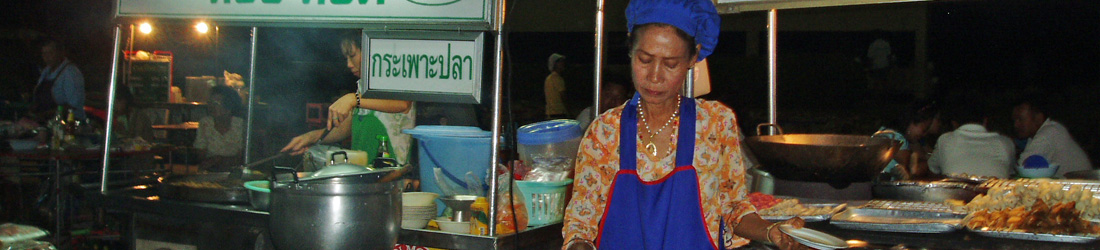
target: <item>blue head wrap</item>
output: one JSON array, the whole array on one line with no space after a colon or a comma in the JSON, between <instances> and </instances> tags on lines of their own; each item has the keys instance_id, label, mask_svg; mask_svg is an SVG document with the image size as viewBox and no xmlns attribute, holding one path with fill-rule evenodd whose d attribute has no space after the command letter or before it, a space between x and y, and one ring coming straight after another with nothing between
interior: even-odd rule
<instances>
[{"instance_id":1,"label":"blue head wrap","mask_svg":"<svg viewBox=\"0 0 1100 250\"><path fill-rule=\"evenodd\" d=\"M698 56L698 60L702 60L711 54L716 46L720 30L720 18L714 5L710 0L631 0L626 9L628 32L632 32L634 26L652 23L664 23L676 27L695 38L695 42L701 46Z\"/></svg>"}]
</instances>

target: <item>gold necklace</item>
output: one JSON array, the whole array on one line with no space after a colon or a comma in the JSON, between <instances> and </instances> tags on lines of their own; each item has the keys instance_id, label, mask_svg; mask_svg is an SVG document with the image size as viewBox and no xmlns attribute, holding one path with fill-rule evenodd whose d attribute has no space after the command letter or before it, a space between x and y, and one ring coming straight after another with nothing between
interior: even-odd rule
<instances>
[{"instance_id":1,"label":"gold necklace","mask_svg":"<svg viewBox=\"0 0 1100 250\"><path fill-rule=\"evenodd\" d=\"M646 131L649 135L649 141L644 147L652 156L657 157L657 148L654 143L654 137L659 134L675 120L678 116L680 102L681 100L679 95L677 95L677 106L674 112L662 127L659 128L656 133L653 133L648 124L646 120L644 109L642 107L642 103L643 102L639 101L638 110L639 115ZM669 151L671 153L671 147Z\"/></svg>"}]
</instances>

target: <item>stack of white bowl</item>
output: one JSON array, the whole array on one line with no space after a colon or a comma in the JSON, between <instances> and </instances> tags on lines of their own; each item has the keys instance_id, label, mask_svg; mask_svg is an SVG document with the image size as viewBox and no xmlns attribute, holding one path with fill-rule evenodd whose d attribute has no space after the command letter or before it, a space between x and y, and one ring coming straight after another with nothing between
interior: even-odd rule
<instances>
[{"instance_id":1,"label":"stack of white bowl","mask_svg":"<svg viewBox=\"0 0 1100 250\"><path fill-rule=\"evenodd\" d=\"M426 192L407 192L402 194L402 218L401 227L408 229L423 229L429 222L433 218L437 216L437 208L434 201L439 195L434 193Z\"/></svg>"}]
</instances>

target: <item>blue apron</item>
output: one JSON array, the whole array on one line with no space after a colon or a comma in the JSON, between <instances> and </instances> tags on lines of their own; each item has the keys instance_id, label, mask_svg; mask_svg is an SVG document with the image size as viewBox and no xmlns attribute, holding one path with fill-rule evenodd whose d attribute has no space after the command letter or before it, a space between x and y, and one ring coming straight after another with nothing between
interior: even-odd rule
<instances>
[{"instance_id":1,"label":"blue apron","mask_svg":"<svg viewBox=\"0 0 1100 250\"><path fill-rule=\"evenodd\" d=\"M620 169L616 174L609 196L609 202L600 225L596 243L599 249L718 249L718 245L708 232L701 207L700 192L696 170L693 166L695 125L696 112L694 98L682 98L680 106L680 121L678 129L677 148L675 158L676 168L664 178L654 181L644 181L637 175L637 113L632 111L637 109L640 96L636 95L625 107L620 120Z\"/></svg>"}]
</instances>

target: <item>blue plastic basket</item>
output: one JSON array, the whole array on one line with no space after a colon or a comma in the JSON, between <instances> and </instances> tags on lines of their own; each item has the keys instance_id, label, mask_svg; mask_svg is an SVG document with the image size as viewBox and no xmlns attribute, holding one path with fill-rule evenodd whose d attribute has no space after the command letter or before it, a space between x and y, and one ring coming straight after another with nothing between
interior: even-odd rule
<instances>
[{"instance_id":1,"label":"blue plastic basket","mask_svg":"<svg viewBox=\"0 0 1100 250\"><path fill-rule=\"evenodd\" d=\"M567 189L573 182L572 178L567 180L556 182L544 182L516 181L516 184L522 193L529 220L528 226L536 226L556 223L562 221L563 217L563 213L566 203Z\"/></svg>"}]
</instances>

